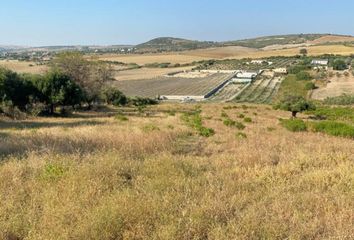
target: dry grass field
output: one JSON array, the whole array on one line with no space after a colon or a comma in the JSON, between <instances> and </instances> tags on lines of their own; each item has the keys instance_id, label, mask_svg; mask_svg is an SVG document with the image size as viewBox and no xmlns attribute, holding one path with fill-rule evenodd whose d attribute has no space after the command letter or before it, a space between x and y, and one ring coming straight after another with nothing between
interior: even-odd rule
<instances>
[{"instance_id":1,"label":"dry grass field","mask_svg":"<svg viewBox=\"0 0 354 240\"><path fill-rule=\"evenodd\" d=\"M199 61L209 59L212 57L195 56L186 54L178 53L163 53L161 54L145 54L123 55L119 55L109 54L100 56L99 59L105 61L117 61L127 63L135 63L139 65L142 65L154 63L169 63L174 64L178 63L181 64L190 63L195 61Z\"/></svg>"},{"instance_id":2,"label":"dry grass field","mask_svg":"<svg viewBox=\"0 0 354 240\"><path fill-rule=\"evenodd\" d=\"M337 97L342 95L343 94L350 94L348 95L354 94L354 77L351 75L347 77L343 76L337 77L335 74L334 77L330 78L328 83L324 86L314 90L311 96L315 99L319 100L323 100L328 97Z\"/></svg>"},{"instance_id":3,"label":"dry grass field","mask_svg":"<svg viewBox=\"0 0 354 240\"><path fill-rule=\"evenodd\" d=\"M263 58L275 56L293 56L298 55L300 50L302 47L291 48L287 49L273 50L256 50L252 49L252 51L236 51L232 54L228 55L228 47L223 47L219 48L202 50L199 50L184 52L184 54L188 55L209 57L218 59L231 58L237 59L248 58ZM347 55L354 54L354 47L350 47L342 45L326 45L322 46L311 46L307 47L308 55L313 56L327 54L334 54Z\"/></svg>"},{"instance_id":4,"label":"dry grass field","mask_svg":"<svg viewBox=\"0 0 354 240\"><path fill-rule=\"evenodd\" d=\"M254 58L263 58L275 56L293 56L298 55L301 48L303 47L298 46L292 48L278 49L279 47L275 50L274 49L260 50L242 47L225 47L205 49L201 49L176 53L155 54L143 55L105 55L99 58L102 60L117 61L127 63L135 63L142 65L152 63L161 63L168 62L174 64L178 63L182 64L197 61L213 59L231 59ZM339 44L338 45L308 46L308 55L313 56L327 54L334 54L347 55L354 54L354 47L350 47Z\"/></svg>"},{"instance_id":5,"label":"dry grass field","mask_svg":"<svg viewBox=\"0 0 354 240\"><path fill-rule=\"evenodd\" d=\"M137 69L127 70L116 72L115 76L114 76L116 80L122 81L131 80L150 79L166 75L169 73L177 72L182 71L187 71L192 69L193 67L189 66L191 67L170 68L141 68Z\"/></svg>"},{"instance_id":6,"label":"dry grass field","mask_svg":"<svg viewBox=\"0 0 354 240\"><path fill-rule=\"evenodd\" d=\"M43 66L39 66L37 65L33 62L28 62L13 60L0 60L0 67L5 67L13 71L15 71L21 73L31 73L35 74L40 73L38 74L43 73L48 69L47 66L41 65Z\"/></svg>"},{"instance_id":7,"label":"dry grass field","mask_svg":"<svg viewBox=\"0 0 354 240\"><path fill-rule=\"evenodd\" d=\"M96 115L77 115L73 118L44 118L13 122L4 119L0 120L0 152L2 156L0 167L0 239L25 239L29 240L52 239L215 239L353 239L354 217L354 155L353 140L312 133L291 133L279 126L278 118L288 118L290 113L272 110L262 105L222 109L230 105L211 104L201 105L203 125L215 129L215 135L209 138L200 137L182 121L180 112L195 109L195 105L163 105L148 109L149 116L128 115L127 119ZM237 116L242 113L253 120L241 131L224 125L220 118L223 111L231 118L240 121Z\"/></svg>"}]
</instances>

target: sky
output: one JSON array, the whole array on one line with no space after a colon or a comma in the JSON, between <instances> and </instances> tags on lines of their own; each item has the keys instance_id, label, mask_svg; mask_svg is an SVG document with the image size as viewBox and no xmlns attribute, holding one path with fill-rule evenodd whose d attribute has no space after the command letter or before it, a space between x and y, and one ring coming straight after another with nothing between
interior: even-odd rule
<instances>
[{"instance_id":1,"label":"sky","mask_svg":"<svg viewBox=\"0 0 354 240\"><path fill-rule=\"evenodd\" d=\"M297 33L326 33L354 35L354 0L215 0L211 1L203 0L47 0L0 0L0 45L42 46L63 45L100 45L123 44L138 44L157 37L177 37L197 40L220 41L235 40L263 36Z\"/></svg>"}]
</instances>

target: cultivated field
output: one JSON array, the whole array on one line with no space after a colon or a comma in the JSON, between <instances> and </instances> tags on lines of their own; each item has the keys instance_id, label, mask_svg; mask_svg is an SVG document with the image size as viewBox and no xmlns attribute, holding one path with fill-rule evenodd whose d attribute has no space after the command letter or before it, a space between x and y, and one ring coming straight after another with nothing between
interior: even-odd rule
<instances>
[{"instance_id":1,"label":"cultivated field","mask_svg":"<svg viewBox=\"0 0 354 240\"><path fill-rule=\"evenodd\" d=\"M23 73L27 73L40 74L45 72L48 68L47 66L43 65L38 66L36 63L32 62L28 62L13 60L0 60L0 67L4 67L16 72Z\"/></svg>"},{"instance_id":2,"label":"cultivated field","mask_svg":"<svg viewBox=\"0 0 354 240\"><path fill-rule=\"evenodd\" d=\"M204 96L218 86L227 80L231 78L230 74L217 73L204 78L195 78L173 77L161 77L154 79L139 80L123 81L117 81L113 84L124 93L129 96L155 97L159 95L170 95L193 96Z\"/></svg>"},{"instance_id":3,"label":"cultivated field","mask_svg":"<svg viewBox=\"0 0 354 240\"><path fill-rule=\"evenodd\" d=\"M112 54L108 55L103 55L99 56L99 60L108 61L116 61L126 63L135 63L139 65L142 65L156 63L169 63L174 64L178 63L180 64L191 63L195 61L199 61L207 59L209 59L212 57L206 57L189 55L178 53L164 53L162 54L144 54L122 55L116 55Z\"/></svg>"},{"instance_id":4,"label":"cultivated field","mask_svg":"<svg viewBox=\"0 0 354 240\"><path fill-rule=\"evenodd\" d=\"M102 60L113 61L118 61L126 63L136 63L140 65L155 63L166 63L166 62L174 64L178 63L182 64L197 61L213 59L224 59L261 58L265 58L275 56L290 56L299 55L299 50L304 47L298 47L286 49L270 50L266 50L241 47L221 47L217 48L203 49L173 53L150 54L144 55L103 55L98 58ZM351 47L338 44L339 45L329 45L311 46L307 47L309 55L312 56L327 54L336 54L347 55L354 54L354 47Z\"/></svg>"},{"instance_id":5,"label":"cultivated field","mask_svg":"<svg viewBox=\"0 0 354 240\"><path fill-rule=\"evenodd\" d=\"M343 76L337 77L335 74L334 77L330 79L329 80L325 87L322 87L314 90L312 94L312 98L319 100L323 100L328 97L335 97L339 96L343 94L350 94L350 95L354 94L354 77L351 75L347 77Z\"/></svg>"},{"instance_id":6,"label":"cultivated field","mask_svg":"<svg viewBox=\"0 0 354 240\"><path fill-rule=\"evenodd\" d=\"M258 79L251 84L239 95L234 100L237 102L260 103L271 103L279 89L282 81L282 77L273 77L269 78L264 78Z\"/></svg>"},{"instance_id":7,"label":"cultivated field","mask_svg":"<svg viewBox=\"0 0 354 240\"><path fill-rule=\"evenodd\" d=\"M188 71L192 69L192 67L181 67L179 68L141 68L129 70L119 71L115 73L115 79L121 81L129 80L133 80L150 79L160 77L169 73L177 72L182 71Z\"/></svg>"},{"instance_id":8,"label":"cultivated field","mask_svg":"<svg viewBox=\"0 0 354 240\"><path fill-rule=\"evenodd\" d=\"M78 114L72 118L37 118L15 122L4 119L0 120L0 151L1 155L0 174L0 239L26 239L30 240L47 239L195 239L353 239L354 217L354 192L353 171L354 151L352 139L333 137L317 133L292 133L279 126L278 118L288 118L290 113L272 110L267 106L251 106L212 104L204 104L199 107L204 126L215 129L215 135L208 138L201 137L181 119L182 112L196 110L196 105L166 105L162 104L139 114L136 110L123 109L127 116L125 121L102 114ZM253 119L251 123L244 123L246 128L242 130L226 126L220 117L225 115L238 121L241 114Z\"/></svg>"}]
</instances>

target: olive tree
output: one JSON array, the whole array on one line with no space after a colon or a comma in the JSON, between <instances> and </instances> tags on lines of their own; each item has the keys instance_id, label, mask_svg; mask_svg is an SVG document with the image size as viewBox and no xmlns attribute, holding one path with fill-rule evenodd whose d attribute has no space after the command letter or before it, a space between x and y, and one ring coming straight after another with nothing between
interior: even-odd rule
<instances>
[{"instance_id":1,"label":"olive tree","mask_svg":"<svg viewBox=\"0 0 354 240\"><path fill-rule=\"evenodd\" d=\"M83 91L85 95L85 100L90 107L95 101L98 101L103 88L106 82L113 79L113 70L109 64L99 61L95 59L86 59L82 53L76 52L67 52L59 54L52 63L52 67L55 71L59 71L70 77Z\"/></svg>"},{"instance_id":2,"label":"olive tree","mask_svg":"<svg viewBox=\"0 0 354 240\"><path fill-rule=\"evenodd\" d=\"M279 110L289 111L292 113L292 117L295 118L296 118L297 114L298 113L309 110L315 110L315 105L305 99L304 97L300 96L285 96L276 106L275 104L275 109L281 109Z\"/></svg>"}]
</instances>

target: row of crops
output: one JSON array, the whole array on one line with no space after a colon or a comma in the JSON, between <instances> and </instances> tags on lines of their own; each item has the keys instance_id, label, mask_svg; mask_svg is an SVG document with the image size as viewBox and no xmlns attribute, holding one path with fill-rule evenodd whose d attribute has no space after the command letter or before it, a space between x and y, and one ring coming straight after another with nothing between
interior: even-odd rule
<instances>
[{"instance_id":1,"label":"row of crops","mask_svg":"<svg viewBox=\"0 0 354 240\"><path fill-rule=\"evenodd\" d=\"M255 81L251 84L245 89L244 89L242 93L233 100L236 102L261 103L271 103L273 100L278 90L279 90L282 79L281 77L275 77L270 79L264 78L259 79Z\"/></svg>"},{"instance_id":2,"label":"row of crops","mask_svg":"<svg viewBox=\"0 0 354 240\"><path fill-rule=\"evenodd\" d=\"M153 98L157 96L167 95L180 96L204 96L213 90L217 88L232 77L232 74L217 73L203 78L193 78L171 77L161 77L153 79L141 80L119 81L115 82L115 86L128 96L150 97Z\"/></svg>"}]
</instances>

